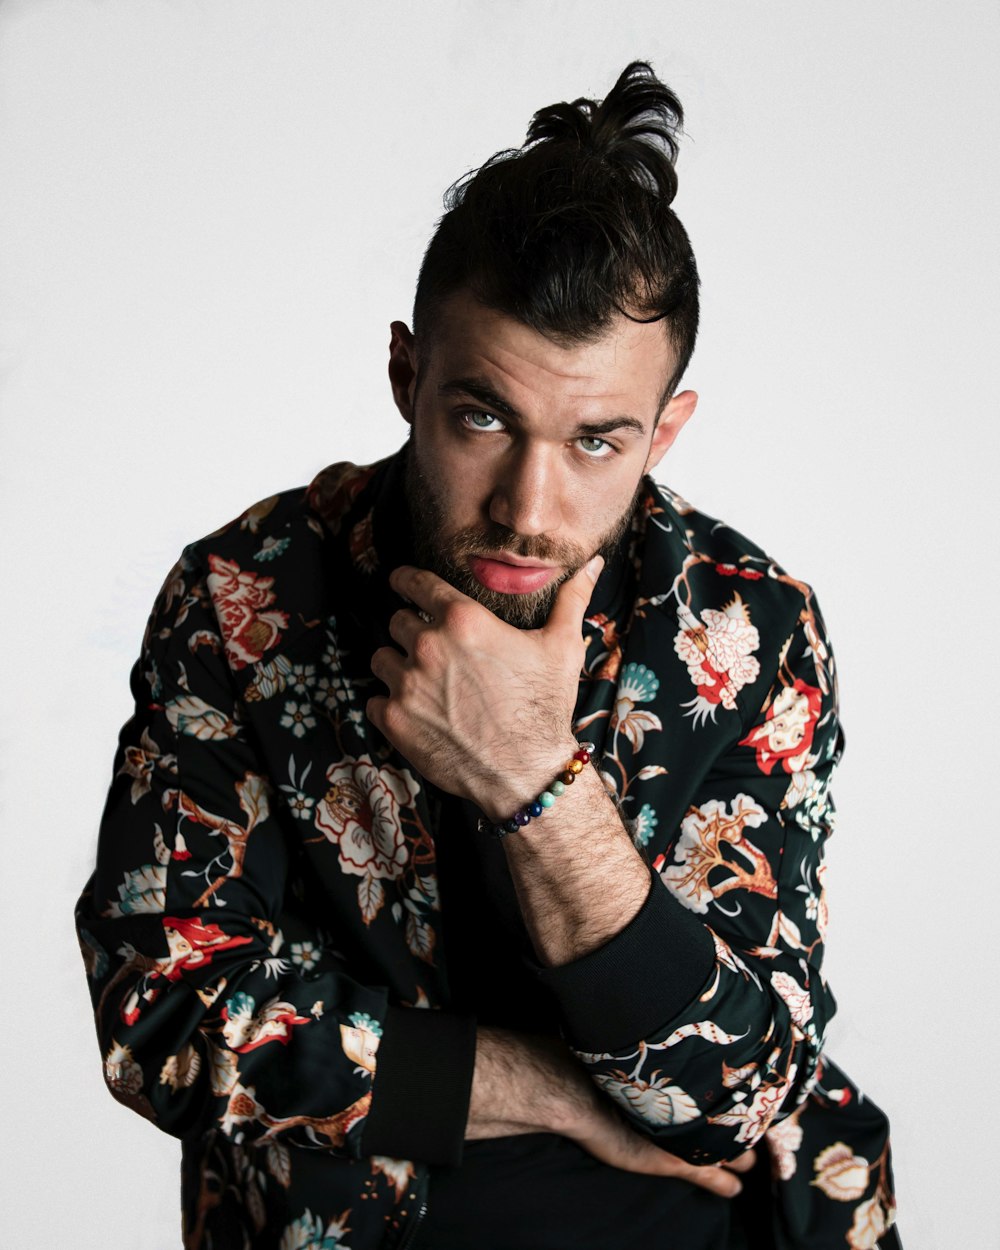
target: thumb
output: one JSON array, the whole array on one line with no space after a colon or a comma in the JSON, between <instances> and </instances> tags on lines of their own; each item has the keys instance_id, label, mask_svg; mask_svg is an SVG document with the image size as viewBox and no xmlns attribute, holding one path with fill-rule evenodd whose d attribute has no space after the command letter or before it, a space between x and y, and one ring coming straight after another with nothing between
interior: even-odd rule
<instances>
[{"instance_id":1,"label":"thumb","mask_svg":"<svg viewBox=\"0 0 1000 1250\"><path fill-rule=\"evenodd\" d=\"M546 631L558 632L562 631L578 633L593 592L594 586L604 566L604 558L597 554L560 587L553 607L545 627Z\"/></svg>"}]
</instances>

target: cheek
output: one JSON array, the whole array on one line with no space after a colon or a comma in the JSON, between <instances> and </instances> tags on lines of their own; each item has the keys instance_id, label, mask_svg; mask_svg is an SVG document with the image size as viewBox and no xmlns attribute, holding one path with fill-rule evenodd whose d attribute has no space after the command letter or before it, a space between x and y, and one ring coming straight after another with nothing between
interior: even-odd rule
<instances>
[{"instance_id":1,"label":"cheek","mask_svg":"<svg viewBox=\"0 0 1000 1250\"><path fill-rule=\"evenodd\" d=\"M447 528L457 528L478 522L488 510L490 499L495 488L495 482L489 458L484 455L470 456L445 443L438 455L432 455L429 446L419 458L421 485L432 497Z\"/></svg>"},{"instance_id":2,"label":"cheek","mask_svg":"<svg viewBox=\"0 0 1000 1250\"><path fill-rule=\"evenodd\" d=\"M641 479L641 465L615 463L611 465L596 467L589 473L578 473L567 486L564 496L564 515L577 527L592 533L602 533L633 507L637 487Z\"/></svg>"}]
</instances>

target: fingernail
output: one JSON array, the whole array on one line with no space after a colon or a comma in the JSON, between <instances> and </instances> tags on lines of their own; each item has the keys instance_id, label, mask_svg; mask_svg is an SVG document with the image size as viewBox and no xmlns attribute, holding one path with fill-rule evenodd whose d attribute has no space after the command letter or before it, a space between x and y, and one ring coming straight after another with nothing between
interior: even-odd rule
<instances>
[{"instance_id":1,"label":"fingernail","mask_svg":"<svg viewBox=\"0 0 1000 1250\"><path fill-rule=\"evenodd\" d=\"M733 1197L737 1196L742 1191L743 1187L742 1182L734 1177L727 1188L727 1192L728 1196Z\"/></svg>"},{"instance_id":2,"label":"fingernail","mask_svg":"<svg viewBox=\"0 0 1000 1250\"><path fill-rule=\"evenodd\" d=\"M602 556L598 555L592 558L588 563L586 567L586 571L592 580L596 581L604 565L604 560Z\"/></svg>"}]
</instances>

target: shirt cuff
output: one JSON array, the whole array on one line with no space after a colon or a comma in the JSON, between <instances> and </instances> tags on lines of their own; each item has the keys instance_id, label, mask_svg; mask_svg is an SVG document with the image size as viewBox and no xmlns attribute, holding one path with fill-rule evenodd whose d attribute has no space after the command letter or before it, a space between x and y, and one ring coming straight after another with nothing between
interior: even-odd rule
<instances>
[{"instance_id":1,"label":"shirt cuff","mask_svg":"<svg viewBox=\"0 0 1000 1250\"><path fill-rule=\"evenodd\" d=\"M557 999L566 1027L566 1040L576 1049L595 1053L625 1049L660 1029L686 1007L703 988L712 971L715 959L714 941L707 928L673 896L657 874L651 873L650 890L644 903L632 920L605 944L570 963L548 968L527 957L524 961Z\"/></svg>"},{"instance_id":2,"label":"shirt cuff","mask_svg":"<svg viewBox=\"0 0 1000 1250\"><path fill-rule=\"evenodd\" d=\"M386 1012L373 1081L372 1100L359 1146L363 1155L381 1155L455 1167L461 1163L470 1102L476 1047L476 1018L472 1015L390 1005Z\"/></svg>"}]
</instances>

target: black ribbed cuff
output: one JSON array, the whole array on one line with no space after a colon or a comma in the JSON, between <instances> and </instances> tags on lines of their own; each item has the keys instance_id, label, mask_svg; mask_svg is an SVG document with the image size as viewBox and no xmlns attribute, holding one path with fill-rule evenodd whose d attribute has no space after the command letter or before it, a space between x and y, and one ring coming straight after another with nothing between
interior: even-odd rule
<instances>
[{"instance_id":1,"label":"black ribbed cuff","mask_svg":"<svg viewBox=\"0 0 1000 1250\"><path fill-rule=\"evenodd\" d=\"M461 1162L469 1109L476 1048L476 1018L471 1015L389 1005L377 1054L372 1101L360 1142L362 1155L381 1155L455 1167Z\"/></svg>"},{"instance_id":2,"label":"black ribbed cuff","mask_svg":"<svg viewBox=\"0 0 1000 1250\"><path fill-rule=\"evenodd\" d=\"M653 873L648 897L632 921L601 947L567 964L547 968L528 958L525 962L552 993L560 1006L570 1044L580 1050L598 1052L625 1049L661 1028L686 1007L706 983L714 963L714 942L706 927L670 893L657 874Z\"/></svg>"}]
</instances>

